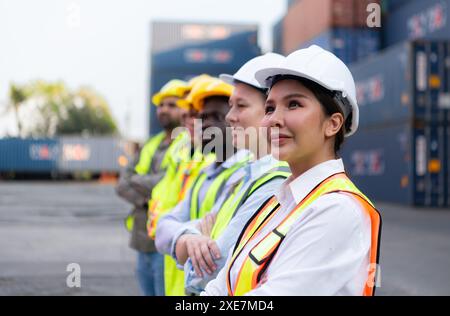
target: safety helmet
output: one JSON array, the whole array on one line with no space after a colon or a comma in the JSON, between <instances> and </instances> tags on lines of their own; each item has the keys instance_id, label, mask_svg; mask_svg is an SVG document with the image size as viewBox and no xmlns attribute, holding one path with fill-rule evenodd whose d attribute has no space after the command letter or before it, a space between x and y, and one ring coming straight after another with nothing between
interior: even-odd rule
<instances>
[{"instance_id":1,"label":"safety helmet","mask_svg":"<svg viewBox=\"0 0 450 316\"><path fill-rule=\"evenodd\" d=\"M350 136L356 132L359 122L359 111L356 96L356 90L353 77L349 69L340 59L330 52L316 45L313 45L305 49L301 49L294 52L289 55L275 67L271 66L257 71L255 76L257 81L263 86L270 88L273 77L280 75L290 75L308 79L333 92L337 92L335 99L345 114L351 112L352 116L349 128L345 130L345 137ZM350 115L344 115L347 121Z\"/></svg>"},{"instance_id":2,"label":"safety helmet","mask_svg":"<svg viewBox=\"0 0 450 316\"><path fill-rule=\"evenodd\" d=\"M248 61L233 75L226 74L222 74L218 77L225 82L233 85L237 82L242 82L249 85L254 87L260 90L266 90L267 88L260 84L255 78L255 73L259 70L272 66L276 66L286 58L281 55L274 53L267 53L267 54L260 56L254 58Z\"/></svg>"},{"instance_id":3,"label":"safety helmet","mask_svg":"<svg viewBox=\"0 0 450 316\"><path fill-rule=\"evenodd\" d=\"M161 90L152 97L152 101L156 106L160 105L163 98L170 97L178 97L180 98L184 96L189 90L188 83L184 81L176 79L173 79L166 83L161 89Z\"/></svg>"},{"instance_id":4,"label":"safety helmet","mask_svg":"<svg viewBox=\"0 0 450 316\"><path fill-rule=\"evenodd\" d=\"M188 83L188 92L191 92L195 85L205 80L210 80L212 77L206 74L201 74L203 75L196 76L190 79ZM183 109L188 110L192 107L192 95L193 94L189 93L185 97L185 98L177 100L177 106L178 106Z\"/></svg>"},{"instance_id":5,"label":"safety helmet","mask_svg":"<svg viewBox=\"0 0 450 316\"><path fill-rule=\"evenodd\" d=\"M221 96L230 97L234 89L234 86L228 84L217 78L212 77L201 80L195 84L189 94L185 99L191 104L195 110L200 111L203 107L205 99L209 97L216 96Z\"/></svg>"}]
</instances>

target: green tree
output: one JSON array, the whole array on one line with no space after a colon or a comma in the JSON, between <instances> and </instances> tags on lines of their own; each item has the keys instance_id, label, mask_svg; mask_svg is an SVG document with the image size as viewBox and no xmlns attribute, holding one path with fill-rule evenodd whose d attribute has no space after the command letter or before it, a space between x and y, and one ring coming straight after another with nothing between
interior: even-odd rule
<instances>
[{"instance_id":1,"label":"green tree","mask_svg":"<svg viewBox=\"0 0 450 316\"><path fill-rule=\"evenodd\" d=\"M103 98L90 88L86 87L82 87L72 95L69 103L65 107L65 112L61 114L59 123L57 129L57 134L67 135L68 134L106 135L117 134L117 126L113 119L107 103L104 98Z\"/></svg>"},{"instance_id":2,"label":"green tree","mask_svg":"<svg viewBox=\"0 0 450 316\"><path fill-rule=\"evenodd\" d=\"M26 87L20 86L16 84L12 83L10 84L9 93L9 107L14 111L16 119L16 123L18 131L18 135L21 136L22 134L22 123L20 119L19 113L19 109L23 103L27 100L28 96L27 92Z\"/></svg>"}]
</instances>

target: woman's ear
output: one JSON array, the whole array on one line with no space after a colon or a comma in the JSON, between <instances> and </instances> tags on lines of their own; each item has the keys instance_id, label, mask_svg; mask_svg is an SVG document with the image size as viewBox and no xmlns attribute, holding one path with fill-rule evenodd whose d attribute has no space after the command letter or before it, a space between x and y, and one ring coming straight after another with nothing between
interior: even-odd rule
<instances>
[{"instance_id":1,"label":"woman's ear","mask_svg":"<svg viewBox=\"0 0 450 316\"><path fill-rule=\"evenodd\" d=\"M332 137L336 135L340 130L342 127L344 123L344 119L342 114L340 113L334 113L328 118L327 119L325 129L325 136L328 137Z\"/></svg>"}]
</instances>

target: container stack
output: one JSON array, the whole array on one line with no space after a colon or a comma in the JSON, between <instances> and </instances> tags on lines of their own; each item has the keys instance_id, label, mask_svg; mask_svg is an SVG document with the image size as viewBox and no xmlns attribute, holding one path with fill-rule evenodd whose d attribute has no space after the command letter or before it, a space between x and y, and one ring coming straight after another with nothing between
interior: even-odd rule
<instances>
[{"instance_id":1,"label":"container stack","mask_svg":"<svg viewBox=\"0 0 450 316\"><path fill-rule=\"evenodd\" d=\"M194 76L204 73L214 76L224 73L235 73L245 62L261 53L257 40L258 33L256 25L210 24L187 23L158 22L153 24L152 31L152 47L150 81L150 95L154 94L168 81L175 78L188 80ZM150 113L150 134L154 134L161 130L156 117L156 109L152 105Z\"/></svg>"},{"instance_id":2,"label":"container stack","mask_svg":"<svg viewBox=\"0 0 450 316\"><path fill-rule=\"evenodd\" d=\"M388 49L370 60L351 66L357 87L357 97L360 107L360 130L344 144L343 156L347 163L347 170L357 184L364 190L378 199L410 205L443 207L449 205L450 198L449 185L449 157L450 70L448 62L450 61L450 42L418 40L413 42L404 42Z\"/></svg>"},{"instance_id":3,"label":"container stack","mask_svg":"<svg viewBox=\"0 0 450 316\"><path fill-rule=\"evenodd\" d=\"M367 6L376 1L354 0L298 0L292 2L283 20L283 39L281 45L285 54L314 43L331 51L349 65L357 84L357 97L360 108L360 127L357 133L345 141L341 154L346 162L347 171L358 186L372 199L409 205L432 207L450 207L450 0L384 0L380 1L383 16L381 28L366 28ZM361 37L367 37L365 44Z\"/></svg>"},{"instance_id":4,"label":"container stack","mask_svg":"<svg viewBox=\"0 0 450 316\"><path fill-rule=\"evenodd\" d=\"M315 44L333 52L346 63L351 63L374 54L380 49L380 33L378 29L368 28L367 23L368 13L366 9L369 3L379 3L379 1L367 0L299 0L292 4L283 20L283 52L287 54L300 48L306 47Z\"/></svg>"}]
</instances>

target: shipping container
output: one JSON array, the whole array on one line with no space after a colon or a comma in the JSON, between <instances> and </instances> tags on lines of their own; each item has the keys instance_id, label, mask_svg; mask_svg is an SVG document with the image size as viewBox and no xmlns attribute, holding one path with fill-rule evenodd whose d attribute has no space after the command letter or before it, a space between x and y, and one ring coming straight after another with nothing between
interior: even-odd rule
<instances>
[{"instance_id":1,"label":"shipping container","mask_svg":"<svg viewBox=\"0 0 450 316\"><path fill-rule=\"evenodd\" d=\"M353 0L301 0L292 5L285 16L283 24L283 52L287 54L297 49L302 44L312 39L330 28L339 27L352 27L354 24L354 13Z\"/></svg>"},{"instance_id":2,"label":"shipping container","mask_svg":"<svg viewBox=\"0 0 450 316\"><path fill-rule=\"evenodd\" d=\"M59 151L58 142L53 139L31 139L9 138L0 139L0 172L34 172L39 173L44 172L49 173L56 170L57 166Z\"/></svg>"},{"instance_id":3,"label":"shipping container","mask_svg":"<svg viewBox=\"0 0 450 316\"><path fill-rule=\"evenodd\" d=\"M283 54L283 19L281 19L273 26L272 33L272 51L279 54Z\"/></svg>"},{"instance_id":4,"label":"shipping container","mask_svg":"<svg viewBox=\"0 0 450 316\"><path fill-rule=\"evenodd\" d=\"M353 136L347 140L343 147L342 156L346 164L346 171L357 186L370 198L374 200L409 205L433 207L445 207L448 203L446 189L448 185L446 154L445 124L432 124L421 121L416 121L385 127L377 127L360 130Z\"/></svg>"},{"instance_id":5,"label":"shipping container","mask_svg":"<svg viewBox=\"0 0 450 316\"><path fill-rule=\"evenodd\" d=\"M450 74L450 41L416 41L403 43L395 46L374 57L351 66L350 69L355 79L358 103L360 107L360 126L364 127L393 124L418 119L433 122L444 122L449 113L450 105L450 87L448 83Z\"/></svg>"},{"instance_id":6,"label":"shipping container","mask_svg":"<svg viewBox=\"0 0 450 316\"><path fill-rule=\"evenodd\" d=\"M385 45L389 46L407 40L421 39L438 40L450 39L450 0L413 0L394 10L387 12L384 21L384 39Z\"/></svg>"},{"instance_id":7,"label":"shipping container","mask_svg":"<svg viewBox=\"0 0 450 316\"><path fill-rule=\"evenodd\" d=\"M217 76L222 73L234 73L247 61L261 54L261 51L257 43L257 37L258 33L254 31L235 34L224 40L212 41L206 43L191 45L186 45L173 50L158 53L152 55L152 65L150 75L150 96L155 93L168 81L175 78L186 80L203 73L206 73L212 76ZM153 135L162 130L157 120L155 107L150 105L150 135Z\"/></svg>"},{"instance_id":8,"label":"shipping container","mask_svg":"<svg viewBox=\"0 0 450 316\"><path fill-rule=\"evenodd\" d=\"M80 172L80 171L93 173L110 172L116 172L120 170L120 161L121 157L126 157L124 144L121 140L109 137L92 137L88 138L76 137L61 137L59 140L60 152L58 162L58 171L62 173Z\"/></svg>"},{"instance_id":9,"label":"shipping container","mask_svg":"<svg viewBox=\"0 0 450 316\"><path fill-rule=\"evenodd\" d=\"M373 55L379 51L380 44L379 31L370 29L337 28L333 28L306 42L298 48L305 48L311 45L317 45L333 53L348 65L352 63Z\"/></svg>"}]
</instances>

